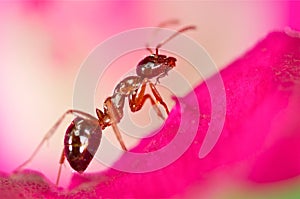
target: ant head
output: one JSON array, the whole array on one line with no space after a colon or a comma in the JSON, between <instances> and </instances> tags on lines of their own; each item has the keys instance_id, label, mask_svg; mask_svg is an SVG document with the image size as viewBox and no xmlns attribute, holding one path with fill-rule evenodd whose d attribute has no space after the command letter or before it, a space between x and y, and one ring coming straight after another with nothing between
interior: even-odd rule
<instances>
[{"instance_id":1,"label":"ant head","mask_svg":"<svg viewBox=\"0 0 300 199\"><path fill-rule=\"evenodd\" d=\"M162 64L170 68L171 69L175 67L176 65L176 61L178 60L174 57L167 57L166 55L158 54L153 54L149 56L148 57L148 61L152 61L153 63Z\"/></svg>"},{"instance_id":2,"label":"ant head","mask_svg":"<svg viewBox=\"0 0 300 199\"><path fill-rule=\"evenodd\" d=\"M173 57L170 57L166 58L166 59L165 63L168 67L173 68L177 65L176 64L177 59Z\"/></svg>"},{"instance_id":3,"label":"ant head","mask_svg":"<svg viewBox=\"0 0 300 199\"><path fill-rule=\"evenodd\" d=\"M149 63L158 64L162 64L166 66L168 66L172 68L176 66L176 63L174 63L178 60L177 59L173 57L167 57L166 55L158 54L152 54L146 57L142 60L139 62L138 66L144 65Z\"/></svg>"},{"instance_id":4,"label":"ant head","mask_svg":"<svg viewBox=\"0 0 300 199\"><path fill-rule=\"evenodd\" d=\"M176 66L176 58L172 57L167 57L166 55L156 54L152 54L146 57L138 63L136 70L137 75L141 77L150 79L156 77L160 76L170 70Z\"/></svg>"}]
</instances>

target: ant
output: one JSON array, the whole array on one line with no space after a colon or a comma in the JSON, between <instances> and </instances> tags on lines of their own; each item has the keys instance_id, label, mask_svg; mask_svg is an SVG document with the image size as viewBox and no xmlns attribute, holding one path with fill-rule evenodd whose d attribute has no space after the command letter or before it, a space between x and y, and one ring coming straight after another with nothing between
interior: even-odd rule
<instances>
[{"instance_id":1,"label":"ant","mask_svg":"<svg viewBox=\"0 0 300 199\"><path fill-rule=\"evenodd\" d=\"M176 65L176 58L163 55L158 52L161 47L169 41L181 33L196 28L195 26L187 26L177 31L165 40L158 44L155 49L155 54L147 43L146 48L151 54L138 63L135 76L129 76L120 81L116 86L113 92L113 95L107 98L104 102L103 111L97 108L96 107L96 112L98 119L87 113L77 110L67 110L58 120L46 134L31 156L15 170L19 170L31 161L46 141L55 133L59 126L67 115L72 115L76 117L67 128L64 138L64 146L59 163L60 164L56 181L56 185L58 185L60 177L62 165L66 158L72 168L79 173L83 173L86 169L93 158L99 146L102 135L102 130L109 126L112 126L114 132L123 150L127 152L127 150L117 125L123 117L123 111L125 99L127 96L131 111L134 112L139 111L143 106L146 100L149 99L157 114L160 118L165 119L158 106L159 103L163 106L167 114L170 114L166 104L163 100L155 86L159 81L159 79L165 77L171 69L173 69ZM149 85L154 98L149 94L145 94L146 86ZM156 83L154 84L149 80L156 77Z\"/></svg>"}]
</instances>

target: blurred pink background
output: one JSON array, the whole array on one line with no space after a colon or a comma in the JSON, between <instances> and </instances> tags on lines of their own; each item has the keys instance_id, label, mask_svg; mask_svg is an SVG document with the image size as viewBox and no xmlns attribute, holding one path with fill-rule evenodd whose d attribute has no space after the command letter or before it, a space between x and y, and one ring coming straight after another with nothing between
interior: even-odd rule
<instances>
[{"instance_id":1,"label":"blurred pink background","mask_svg":"<svg viewBox=\"0 0 300 199\"><path fill-rule=\"evenodd\" d=\"M242 54L271 31L282 30L287 27L300 30L299 2L217 2L175 1L137 2L133 1L123 2L113 1L109 2L59 1L52 2L32 1L14 1L13 3L7 2L0 2L0 90L1 94L0 113L1 120L0 171L10 172L30 155L47 131L66 110L72 108L72 98L74 82L80 66L91 50L103 41L113 35L126 30L143 27L154 26L164 21L175 18L180 20L180 27L189 24L197 25L197 31L186 33L205 47L218 67L222 68ZM45 146L33 162L26 167L42 172L53 181L55 181L59 158L62 148L62 139L65 129L61 128L57 134ZM98 88L106 87L104 92L99 91L101 98L96 102L96 106L102 108L103 101L112 91L113 87L117 82L109 83ZM104 167L94 162L89 171L96 171ZM140 57L133 63L131 59L123 64L134 68ZM69 166L66 162L65 176L70 175Z\"/></svg>"}]
</instances>

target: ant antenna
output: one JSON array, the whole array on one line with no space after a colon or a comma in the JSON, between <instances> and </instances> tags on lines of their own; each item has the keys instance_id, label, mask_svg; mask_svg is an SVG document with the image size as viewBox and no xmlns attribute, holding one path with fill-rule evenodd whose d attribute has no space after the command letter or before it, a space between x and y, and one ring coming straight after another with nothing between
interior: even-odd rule
<instances>
[{"instance_id":1,"label":"ant antenna","mask_svg":"<svg viewBox=\"0 0 300 199\"><path fill-rule=\"evenodd\" d=\"M165 44L175 37L181 33L186 31L189 30L193 30L191 29L195 30L196 28L196 26L190 25L192 26L187 26L182 28L163 41L156 46L156 55L158 55L158 49L160 48Z\"/></svg>"},{"instance_id":2,"label":"ant antenna","mask_svg":"<svg viewBox=\"0 0 300 199\"><path fill-rule=\"evenodd\" d=\"M179 24L179 20L177 19L170 19L172 20L165 21L161 23L156 27L161 28L167 27L173 25L177 25ZM149 46L149 43L152 43L150 42L152 41L148 42L146 44L146 49L152 54L153 54L152 50ZM154 30L150 38L152 38L153 39L157 33L158 33L160 29L156 29L155 32Z\"/></svg>"},{"instance_id":3,"label":"ant antenna","mask_svg":"<svg viewBox=\"0 0 300 199\"><path fill-rule=\"evenodd\" d=\"M162 22L157 26L161 28L166 27L172 25L178 25L179 24L179 20L177 19L170 19L170 20Z\"/></svg>"}]
</instances>

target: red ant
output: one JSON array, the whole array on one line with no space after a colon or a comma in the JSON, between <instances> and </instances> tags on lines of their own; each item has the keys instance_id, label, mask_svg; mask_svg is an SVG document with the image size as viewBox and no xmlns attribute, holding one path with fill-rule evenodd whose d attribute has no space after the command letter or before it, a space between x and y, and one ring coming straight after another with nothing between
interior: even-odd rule
<instances>
[{"instance_id":1,"label":"red ant","mask_svg":"<svg viewBox=\"0 0 300 199\"><path fill-rule=\"evenodd\" d=\"M96 112L98 119L87 113L77 110L70 110L66 111L47 133L28 160L18 167L19 170L32 160L41 147L56 131L58 127L67 115L71 114L76 117L67 128L64 139L64 146L59 163L60 164L56 183L57 186L60 178L62 164L66 158L73 169L80 173L84 172L93 158L99 146L102 135L102 130L111 125L115 134L123 150L128 151L124 143L117 125L123 117L123 111L125 99L127 96L131 111L134 112L139 111L143 106L146 100L149 99L155 110L158 116L164 120L163 115L157 105L161 104L164 108L167 114L170 114L166 104L163 100L155 86L159 81L159 79L166 76L170 70L176 66L175 62L178 61L173 57L168 57L165 55L159 54L158 50L166 43L181 33L191 29L195 29L195 26L187 26L179 30L162 42L157 45L154 54L147 44L146 48L151 54L139 62L136 69L137 75L127 77L119 82L115 88L112 96L108 97L104 102L103 111L96 109ZM146 86L149 85L154 98L149 94L145 94ZM149 80L156 77L156 83L154 84Z\"/></svg>"}]
</instances>

